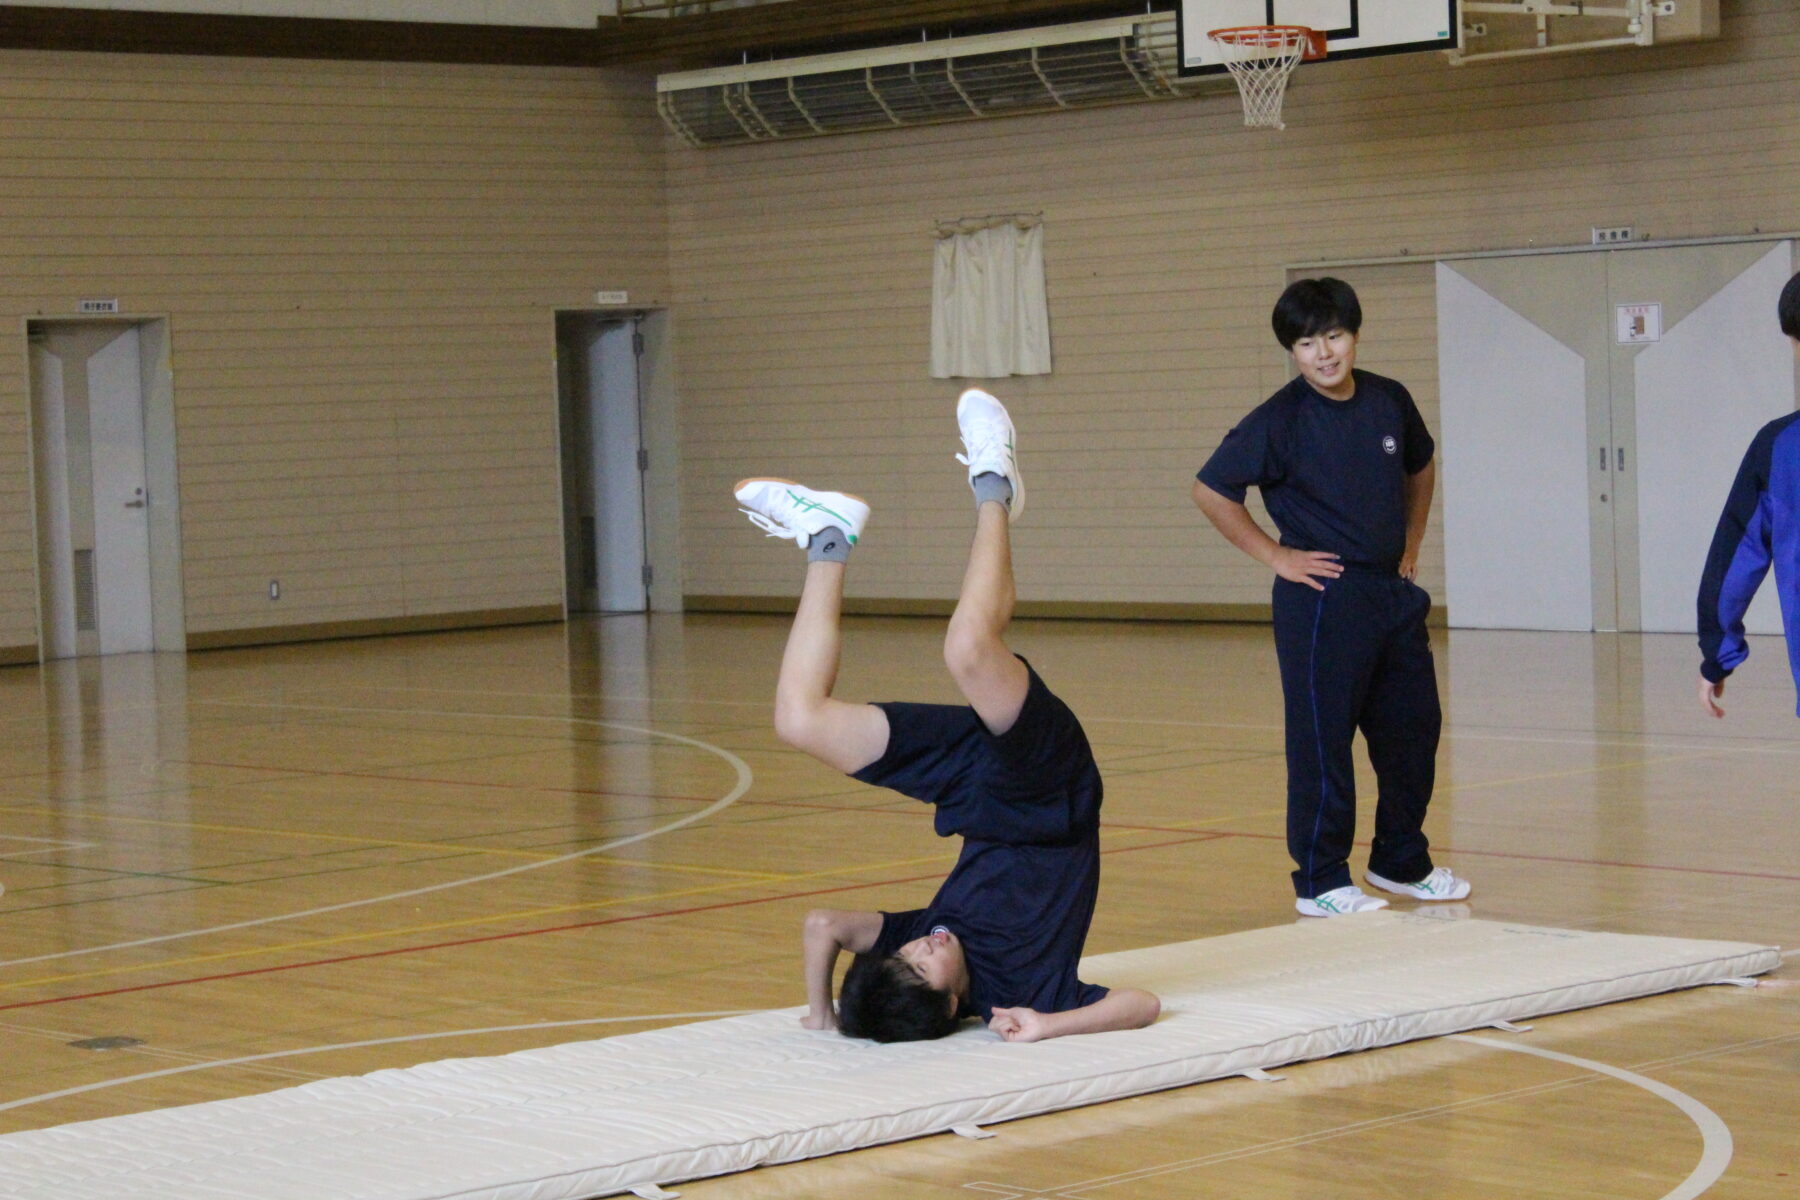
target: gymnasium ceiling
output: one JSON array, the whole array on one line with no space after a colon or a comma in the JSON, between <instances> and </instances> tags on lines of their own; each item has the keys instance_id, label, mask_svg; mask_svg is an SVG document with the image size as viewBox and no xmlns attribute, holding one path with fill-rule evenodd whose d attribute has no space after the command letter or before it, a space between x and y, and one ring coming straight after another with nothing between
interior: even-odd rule
<instances>
[{"instance_id":1,"label":"gymnasium ceiling","mask_svg":"<svg viewBox=\"0 0 1800 1200\"><path fill-rule=\"evenodd\" d=\"M0 3L0 48L52 50L643 68L664 71L853 48L867 45L1049 24L1169 8L1173 0L847 0L790 0L692 15L657 17L602 17L595 28L579 28L148 11L142 8L52 7Z\"/></svg>"}]
</instances>

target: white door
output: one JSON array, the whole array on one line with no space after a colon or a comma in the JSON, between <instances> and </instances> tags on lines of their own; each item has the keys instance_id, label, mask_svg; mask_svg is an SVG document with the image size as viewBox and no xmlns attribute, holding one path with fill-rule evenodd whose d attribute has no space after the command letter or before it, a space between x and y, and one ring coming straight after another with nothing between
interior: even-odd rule
<instances>
[{"instance_id":1,"label":"white door","mask_svg":"<svg viewBox=\"0 0 1800 1200\"><path fill-rule=\"evenodd\" d=\"M138 328L130 326L88 360L88 372L98 630L101 654L151 651L154 644L151 602L144 412Z\"/></svg>"},{"instance_id":2,"label":"white door","mask_svg":"<svg viewBox=\"0 0 1800 1200\"><path fill-rule=\"evenodd\" d=\"M151 559L141 343L138 327L71 323L34 331L31 347L34 441L38 503L43 654L46 659L149 651L154 648Z\"/></svg>"},{"instance_id":3,"label":"white door","mask_svg":"<svg viewBox=\"0 0 1800 1200\"><path fill-rule=\"evenodd\" d=\"M1793 244L1726 244L1466 260L1438 264L1438 321L1448 617L1454 627L1695 632L1694 595L1714 524L1743 452L1759 425L1796 407L1792 351L1776 325L1775 298L1793 270ZM1751 632L1780 632L1776 600L1768 588L1745 621Z\"/></svg>"},{"instance_id":4,"label":"white door","mask_svg":"<svg viewBox=\"0 0 1800 1200\"><path fill-rule=\"evenodd\" d=\"M1589 514L1587 369L1584 356L1446 263L1438 264L1439 379L1447 609L1450 623L1458 627L1587 630L1593 628L1592 543Z\"/></svg>"},{"instance_id":5,"label":"white door","mask_svg":"<svg viewBox=\"0 0 1800 1200\"><path fill-rule=\"evenodd\" d=\"M642 441L640 417L637 320L628 320L603 325L589 347L593 437L589 449L594 482L596 554L600 610L610 612L643 612L647 607L643 475L640 468Z\"/></svg>"}]
</instances>

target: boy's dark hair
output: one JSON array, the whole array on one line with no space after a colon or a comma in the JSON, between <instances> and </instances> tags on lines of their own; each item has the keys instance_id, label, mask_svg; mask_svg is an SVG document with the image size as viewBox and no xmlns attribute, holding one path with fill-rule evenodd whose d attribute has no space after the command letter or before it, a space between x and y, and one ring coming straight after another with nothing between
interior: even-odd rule
<instances>
[{"instance_id":1,"label":"boy's dark hair","mask_svg":"<svg viewBox=\"0 0 1800 1200\"><path fill-rule=\"evenodd\" d=\"M1791 338L1800 340L1800 273L1796 273L1783 288L1778 301L1778 315L1782 332Z\"/></svg>"},{"instance_id":2,"label":"boy's dark hair","mask_svg":"<svg viewBox=\"0 0 1800 1200\"><path fill-rule=\"evenodd\" d=\"M882 1043L937 1039L955 1030L960 1022L946 992L935 990L918 978L902 959L863 954L856 956L844 977L839 998L839 1021L842 1032L851 1037L868 1038Z\"/></svg>"},{"instance_id":3,"label":"boy's dark hair","mask_svg":"<svg viewBox=\"0 0 1800 1200\"><path fill-rule=\"evenodd\" d=\"M1295 342L1304 337L1314 337L1340 328L1354 335L1359 332L1362 316L1359 300L1351 286L1335 277L1297 280L1286 288L1275 305L1271 320L1276 337L1284 350L1291 350Z\"/></svg>"}]
</instances>

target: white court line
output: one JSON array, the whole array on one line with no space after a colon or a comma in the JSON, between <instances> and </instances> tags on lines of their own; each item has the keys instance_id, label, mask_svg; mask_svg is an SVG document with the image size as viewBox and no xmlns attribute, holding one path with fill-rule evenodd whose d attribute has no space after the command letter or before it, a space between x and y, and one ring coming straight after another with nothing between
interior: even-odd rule
<instances>
[{"instance_id":1,"label":"white court line","mask_svg":"<svg viewBox=\"0 0 1800 1200\"><path fill-rule=\"evenodd\" d=\"M89 848L99 845L97 842L31 837L23 835L0 834L0 843L18 841L42 844L42 848L29 850L12 850L0 849L0 856L10 859L36 855L54 853L59 851Z\"/></svg>"},{"instance_id":2,"label":"white court line","mask_svg":"<svg viewBox=\"0 0 1800 1200\"><path fill-rule=\"evenodd\" d=\"M1465 1099L1446 1104L1309 1132L1286 1138L1041 1189L987 1181L964 1183L964 1189L992 1193L1008 1200L1087 1200L1083 1193L1287 1149L1295 1149L1315 1143L1411 1121L1450 1114L1502 1100L1515 1099L1561 1089L1579 1080L1561 1080ZM1677 1188L1659 1200L1694 1200L1722 1175L1732 1156L1732 1137L1721 1118L1692 1097L1636 1073L1594 1061L1518 1043L1465 1035L1447 1035L1450 1039L1472 1042L1489 1047L1539 1055L1633 1083L1671 1102L1689 1116L1701 1130L1703 1141L1702 1161ZM1742 1048L1738 1046L1689 1057L1699 1058Z\"/></svg>"},{"instance_id":3,"label":"white court line","mask_svg":"<svg viewBox=\"0 0 1800 1200\"><path fill-rule=\"evenodd\" d=\"M733 804L747 792L753 781L753 772L740 757L711 743L669 732L589 718L511 714L478 714L406 709L366 708L263 703L261 707L339 712L402 713L455 717L474 716L495 719L550 721L597 726L666 739L694 746L719 756L736 770L737 783L724 797L701 810L658 827L564 855L483 874L422 887L298 911L108 944L1 961L0 968L82 956L232 931L429 894L562 864L640 842L700 821Z\"/></svg>"},{"instance_id":4,"label":"white court line","mask_svg":"<svg viewBox=\"0 0 1800 1200\"><path fill-rule=\"evenodd\" d=\"M1453 1039L1497 1049L1534 1055L1610 1076L1643 1089L1665 1100L1686 1114L1699 1129L1702 1139L1701 1159L1682 1183L1664 1195L1660 1200L1690 1200L1701 1195L1724 1174L1733 1156L1733 1140L1728 1126L1713 1110L1687 1094L1651 1078L1590 1059L1578 1057L1515 1041L1504 1041L1458 1033Z\"/></svg>"},{"instance_id":5,"label":"white court line","mask_svg":"<svg viewBox=\"0 0 1800 1200\"><path fill-rule=\"evenodd\" d=\"M722 1010L713 1011L591 1018L407 1035L278 1051L229 1059L204 1061L87 1084L0 1103L0 1112L65 1097L157 1078L205 1070L259 1063L275 1059L382 1045L497 1033L603 1024L727 1017L747 1014L761 1010Z\"/></svg>"}]
</instances>

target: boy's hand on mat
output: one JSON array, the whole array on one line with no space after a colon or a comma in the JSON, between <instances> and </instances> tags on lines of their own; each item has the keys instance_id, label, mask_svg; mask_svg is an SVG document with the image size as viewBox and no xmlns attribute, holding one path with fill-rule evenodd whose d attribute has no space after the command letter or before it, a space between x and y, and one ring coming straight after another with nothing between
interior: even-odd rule
<instances>
[{"instance_id":1,"label":"boy's hand on mat","mask_svg":"<svg viewBox=\"0 0 1800 1200\"><path fill-rule=\"evenodd\" d=\"M1719 701L1722 697L1725 682L1713 683L1702 676L1699 681L1699 691L1701 702L1706 711L1714 718L1724 718L1725 712Z\"/></svg>"},{"instance_id":2,"label":"boy's hand on mat","mask_svg":"<svg viewBox=\"0 0 1800 1200\"><path fill-rule=\"evenodd\" d=\"M1278 547L1270 563L1278 576L1289 581L1304 584L1317 590L1324 590L1324 585L1314 577L1337 578L1344 572L1338 555L1319 551L1305 551L1290 547Z\"/></svg>"},{"instance_id":3,"label":"boy's hand on mat","mask_svg":"<svg viewBox=\"0 0 1800 1200\"><path fill-rule=\"evenodd\" d=\"M995 1008L988 1024L990 1029L1009 1042L1033 1042L1048 1036L1044 1015L1029 1008Z\"/></svg>"},{"instance_id":4,"label":"boy's hand on mat","mask_svg":"<svg viewBox=\"0 0 1800 1200\"><path fill-rule=\"evenodd\" d=\"M811 1030L832 1031L838 1028L835 1012L828 1010L823 1013L809 1012L800 1018L800 1022L804 1028Z\"/></svg>"}]
</instances>

